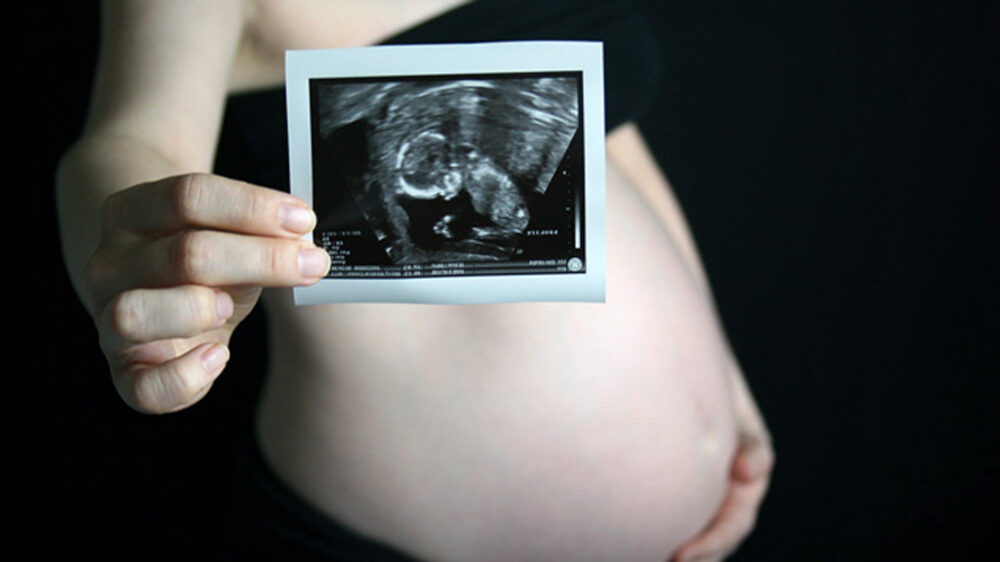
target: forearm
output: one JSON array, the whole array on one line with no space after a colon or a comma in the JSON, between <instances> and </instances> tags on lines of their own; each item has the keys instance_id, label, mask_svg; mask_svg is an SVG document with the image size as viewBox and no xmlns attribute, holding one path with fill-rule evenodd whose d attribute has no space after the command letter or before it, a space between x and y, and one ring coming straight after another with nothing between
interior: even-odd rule
<instances>
[{"instance_id":1,"label":"forearm","mask_svg":"<svg viewBox=\"0 0 1000 562\"><path fill-rule=\"evenodd\" d=\"M102 37L91 103L83 136L61 160L56 177L57 204L65 261L74 285L86 304L86 295L81 291L84 266L100 240L102 205L109 195L134 185L184 173L209 171L224 107L227 82L245 18L245 0L172 0L168 2L109 0L102 4Z\"/></svg>"}]
</instances>

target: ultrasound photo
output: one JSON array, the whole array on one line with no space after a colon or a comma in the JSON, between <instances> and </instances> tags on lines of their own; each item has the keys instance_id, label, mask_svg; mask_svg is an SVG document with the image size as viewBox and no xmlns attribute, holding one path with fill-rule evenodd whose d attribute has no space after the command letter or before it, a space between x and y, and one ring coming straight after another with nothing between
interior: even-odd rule
<instances>
[{"instance_id":1,"label":"ultrasound photo","mask_svg":"<svg viewBox=\"0 0 1000 562\"><path fill-rule=\"evenodd\" d=\"M292 289L296 305L373 302L436 304L469 304L541 301L604 302L606 276L603 45L598 41L517 41L455 44L397 45L286 51L285 81L291 193L316 210L317 227L303 238L326 250L332 261L327 275L317 283Z\"/></svg>"},{"instance_id":2,"label":"ultrasound photo","mask_svg":"<svg viewBox=\"0 0 1000 562\"><path fill-rule=\"evenodd\" d=\"M582 120L582 77L580 72L480 74L363 78L312 78L309 83L312 142L312 202L319 221L313 235L315 244L327 250L333 263L327 278L378 278L544 274L581 274L586 272Z\"/></svg>"}]
</instances>

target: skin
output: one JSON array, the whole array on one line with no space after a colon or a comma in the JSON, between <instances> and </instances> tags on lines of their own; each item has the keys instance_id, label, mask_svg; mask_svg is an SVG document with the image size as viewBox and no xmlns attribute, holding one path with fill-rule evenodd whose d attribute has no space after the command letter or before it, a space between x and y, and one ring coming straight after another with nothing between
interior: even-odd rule
<instances>
[{"instance_id":1,"label":"skin","mask_svg":"<svg viewBox=\"0 0 1000 562\"><path fill-rule=\"evenodd\" d=\"M734 355L727 348L726 357L733 384L733 399L738 431L738 448L733 457L727 493L717 513L708 526L677 550L671 559L675 562L714 562L722 560L733 553L754 528L758 511L768 489L775 462L775 456L770 434ZM706 299L711 299L709 284L692 236L671 188L636 129L629 124L608 137L608 156L618 164L669 233L689 270L704 293Z\"/></svg>"},{"instance_id":2,"label":"skin","mask_svg":"<svg viewBox=\"0 0 1000 562\"><path fill-rule=\"evenodd\" d=\"M275 10L289 9L290 3L246 3L240 0L176 1L168 2L108 2L104 7L105 29L91 108L83 135L61 160L57 175L57 196L65 257L73 284L95 322L117 391L128 405L144 413L166 413L189 407L205 395L226 366L230 335L258 302L264 288L285 288L315 283L328 264L326 254L299 238L315 226L315 216L303 202L287 194L210 174L225 99L229 92L281 82L280 49L367 44L456 3L412 2L404 12L383 5L395 18L373 17L365 2L343 4L339 19L354 21L332 44L318 44L311 27L294 16L322 8L305 4L285 17L275 17ZM775 461L768 431L734 358L724 349L739 444L731 458L728 488L717 512L704 529L674 552L672 560L720 560L735 550L752 529ZM711 294L693 242L670 189L634 125L626 125L608 137L608 156L640 198L661 222L706 307L711 307ZM259 25L260 19L277 22L271 27ZM290 35L303 44L288 44Z\"/></svg>"}]
</instances>

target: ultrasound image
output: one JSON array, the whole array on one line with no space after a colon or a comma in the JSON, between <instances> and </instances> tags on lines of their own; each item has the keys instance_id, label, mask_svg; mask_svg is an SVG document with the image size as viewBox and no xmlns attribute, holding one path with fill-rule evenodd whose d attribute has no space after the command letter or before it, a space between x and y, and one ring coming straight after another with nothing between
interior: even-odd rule
<instances>
[{"instance_id":1,"label":"ultrasound image","mask_svg":"<svg viewBox=\"0 0 1000 562\"><path fill-rule=\"evenodd\" d=\"M579 246L579 209L582 185L569 185L567 178L579 178L567 169L567 162L580 166L570 146L580 148L580 83L578 74L541 76L396 79L335 79L312 81L314 189L314 205L321 220L315 232L316 242L327 249L333 260L331 275L371 267L525 261L526 238L537 232L557 233L557 254L563 264ZM549 193L550 185L562 185L558 193Z\"/></svg>"}]
</instances>

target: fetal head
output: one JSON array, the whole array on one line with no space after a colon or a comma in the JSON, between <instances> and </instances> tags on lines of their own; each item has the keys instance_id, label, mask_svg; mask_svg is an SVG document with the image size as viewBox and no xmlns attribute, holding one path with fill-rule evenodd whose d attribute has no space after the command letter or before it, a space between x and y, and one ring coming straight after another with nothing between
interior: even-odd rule
<instances>
[{"instance_id":1,"label":"fetal head","mask_svg":"<svg viewBox=\"0 0 1000 562\"><path fill-rule=\"evenodd\" d=\"M457 161L453 150L446 136L436 131L425 131L402 143L397 153L396 164L398 173L397 186L400 193L416 199L429 199L441 197L447 199L453 198L462 188L461 162Z\"/></svg>"}]
</instances>

